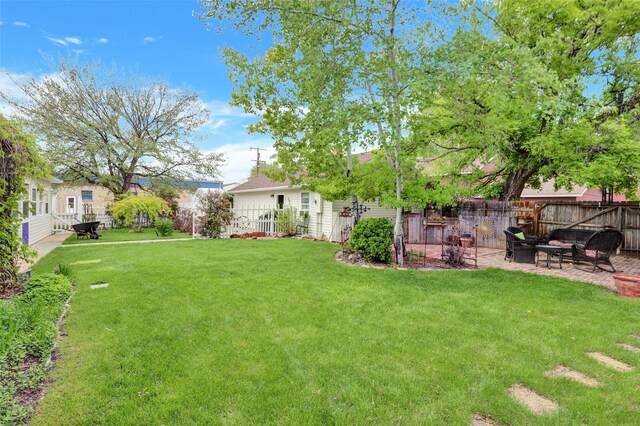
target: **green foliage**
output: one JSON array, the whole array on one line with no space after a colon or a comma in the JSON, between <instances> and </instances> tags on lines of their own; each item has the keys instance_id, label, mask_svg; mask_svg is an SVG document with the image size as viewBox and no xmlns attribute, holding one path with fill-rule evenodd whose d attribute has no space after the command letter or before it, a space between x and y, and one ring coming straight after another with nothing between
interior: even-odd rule
<instances>
[{"instance_id":1,"label":"green foliage","mask_svg":"<svg viewBox=\"0 0 640 426\"><path fill-rule=\"evenodd\" d=\"M285 234L287 236L295 235L297 226L299 220L298 211L295 207L291 206L286 206L281 210L276 210L274 213L274 218L275 228L277 232Z\"/></svg>"},{"instance_id":2,"label":"green foliage","mask_svg":"<svg viewBox=\"0 0 640 426\"><path fill-rule=\"evenodd\" d=\"M128 227L132 227L136 221L140 223L145 215L152 224L159 218L163 211L169 213L169 207L164 200L156 196L129 196L116 202L111 206L111 210L113 217L122 222Z\"/></svg>"},{"instance_id":3,"label":"green foliage","mask_svg":"<svg viewBox=\"0 0 640 426\"><path fill-rule=\"evenodd\" d=\"M62 275L66 277L71 279L74 275L73 269L70 264L63 263L59 263L54 271L55 275L56 274Z\"/></svg>"},{"instance_id":4,"label":"green foliage","mask_svg":"<svg viewBox=\"0 0 640 426\"><path fill-rule=\"evenodd\" d=\"M202 235L209 238L218 238L222 232L224 226L228 226L233 218L233 213L231 210L231 204L229 200L225 195L215 191L210 191L201 196L199 200L199 208L202 213L199 217L202 229Z\"/></svg>"},{"instance_id":5,"label":"green foliage","mask_svg":"<svg viewBox=\"0 0 640 426\"><path fill-rule=\"evenodd\" d=\"M27 176L35 179L48 176L48 166L39 154L35 139L32 135L26 134L19 123L6 119L0 114L0 257L0 294L9 287L17 284L17 260L28 258L31 254L29 248L22 243L19 227L22 219L19 213L19 202L26 194L25 180Z\"/></svg>"},{"instance_id":6,"label":"green foliage","mask_svg":"<svg viewBox=\"0 0 640 426\"><path fill-rule=\"evenodd\" d=\"M155 224L155 228L159 235L164 237L171 236L173 233L175 222L170 219L161 218L161 219L156 220Z\"/></svg>"},{"instance_id":7,"label":"green foliage","mask_svg":"<svg viewBox=\"0 0 640 426\"><path fill-rule=\"evenodd\" d=\"M423 88L436 96L426 96L415 120L418 140L432 140L434 144L422 152L425 157L440 158L431 173L448 177L451 187L470 186L475 194L508 199L518 198L526 184L539 188L542 181L554 179L557 186L569 187L576 184L636 194L640 180L640 146L637 142L640 72L636 64L639 55L640 1L566 1L561 8L555 0L536 1L512 0L499 2L466 2L456 11L462 24L449 41L440 45L429 64L438 71Z\"/></svg>"},{"instance_id":8,"label":"green foliage","mask_svg":"<svg viewBox=\"0 0 640 426\"><path fill-rule=\"evenodd\" d=\"M394 224L385 218L367 218L361 220L355 225L350 238L349 245L349 249L364 256L369 261L388 263L392 261L391 245L393 244L394 234Z\"/></svg>"},{"instance_id":9,"label":"green foliage","mask_svg":"<svg viewBox=\"0 0 640 426\"><path fill-rule=\"evenodd\" d=\"M157 183L152 185L149 189L152 195L154 195L164 200L167 204L172 212L177 212L179 206L177 201L180 195L178 189L174 186L163 184Z\"/></svg>"},{"instance_id":10,"label":"green foliage","mask_svg":"<svg viewBox=\"0 0 640 426\"><path fill-rule=\"evenodd\" d=\"M11 299L0 300L0 424L18 424L24 421L32 410L31 406L21 404L17 397L21 392L37 393L44 381L45 363L49 357L56 341L57 333L56 322L64 308L64 302L71 296L72 284L68 278L60 274L43 274L27 280L24 293ZM27 368L20 367L28 355L36 360L26 364Z\"/></svg>"}]
</instances>

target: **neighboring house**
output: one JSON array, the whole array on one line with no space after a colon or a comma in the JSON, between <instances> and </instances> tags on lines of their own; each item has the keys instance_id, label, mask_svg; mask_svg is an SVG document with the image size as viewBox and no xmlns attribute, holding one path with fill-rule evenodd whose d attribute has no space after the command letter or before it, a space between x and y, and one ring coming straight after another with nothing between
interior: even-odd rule
<instances>
[{"instance_id":1,"label":"neighboring house","mask_svg":"<svg viewBox=\"0 0 640 426\"><path fill-rule=\"evenodd\" d=\"M106 213L106 208L114 203L114 197L112 192L105 188L98 185L89 183L80 185L68 183L63 183L57 186L57 208L55 212L61 214L82 214L86 211L101 215ZM213 190L222 190L223 186L222 182L216 181L184 181L176 185L179 190L179 197L177 200L179 207L190 207L193 203L196 190L201 188ZM144 188L149 186L148 182L141 182L142 189L137 186L131 190L131 193L137 195L144 195L146 191Z\"/></svg>"},{"instance_id":2,"label":"neighboring house","mask_svg":"<svg viewBox=\"0 0 640 426\"><path fill-rule=\"evenodd\" d=\"M22 237L25 244L31 245L52 234L53 226L53 214L56 202L55 191L52 187L52 184L58 184L63 182L57 178L39 179L34 179L27 176L26 183L28 191L27 198L21 201L20 208L20 212L23 219L21 230Z\"/></svg>"},{"instance_id":3,"label":"neighboring house","mask_svg":"<svg viewBox=\"0 0 640 426\"><path fill-rule=\"evenodd\" d=\"M228 191L233 197L233 206L236 217L248 216L257 211L264 212L270 209L282 209L286 207L294 207L300 216L309 215L309 221L308 234L318 238L326 238L332 241L340 241L340 232L350 221L340 217L344 207L351 207L351 201L328 201L323 199L320 194L303 189L299 186L291 186L289 181L277 182L265 176L258 176ZM389 209L382 207L376 202L366 202L362 204L369 210L361 218L376 217L386 217L394 221L395 215L395 209Z\"/></svg>"},{"instance_id":4,"label":"neighboring house","mask_svg":"<svg viewBox=\"0 0 640 426\"><path fill-rule=\"evenodd\" d=\"M537 190L526 187L521 194L521 199L531 201L541 201L545 200L556 201L605 201L610 195L605 193L599 189L590 189L580 186L574 186L571 191L563 188L556 190L554 188L554 181L550 180L542 184L541 189ZM622 194L611 196L611 201L615 202L626 201L626 197Z\"/></svg>"}]
</instances>

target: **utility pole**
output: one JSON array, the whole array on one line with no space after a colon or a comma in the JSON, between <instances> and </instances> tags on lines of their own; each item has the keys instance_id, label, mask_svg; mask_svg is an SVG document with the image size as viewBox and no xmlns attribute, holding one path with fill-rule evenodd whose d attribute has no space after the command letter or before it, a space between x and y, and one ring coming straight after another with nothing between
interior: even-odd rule
<instances>
[{"instance_id":1,"label":"utility pole","mask_svg":"<svg viewBox=\"0 0 640 426\"><path fill-rule=\"evenodd\" d=\"M251 147L250 150L256 150L257 155L256 160L251 160L255 162L256 162L256 177L259 176L260 176L260 164L265 162L260 160L260 151L265 151L268 149L260 148L255 148Z\"/></svg>"}]
</instances>

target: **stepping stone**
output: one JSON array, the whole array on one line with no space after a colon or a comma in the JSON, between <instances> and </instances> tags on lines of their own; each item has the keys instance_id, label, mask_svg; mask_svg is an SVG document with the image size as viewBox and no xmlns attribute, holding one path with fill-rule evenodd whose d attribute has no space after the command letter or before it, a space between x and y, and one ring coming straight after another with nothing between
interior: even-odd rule
<instances>
[{"instance_id":1,"label":"stepping stone","mask_svg":"<svg viewBox=\"0 0 640 426\"><path fill-rule=\"evenodd\" d=\"M598 352L588 352L587 355L601 363L618 371L624 372L625 371L632 371L633 367L625 363L620 361Z\"/></svg>"},{"instance_id":2,"label":"stepping stone","mask_svg":"<svg viewBox=\"0 0 640 426\"><path fill-rule=\"evenodd\" d=\"M571 379L585 385L590 386L598 386L600 382L578 371L569 368L564 366L558 366L544 373L546 377L558 378L558 377Z\"/></svg>"},{"instance_id":3,"label":"stepping stone","mask_svg":"<svg viewBox=\"0 0 640 426\"><path fill-rule=\"evenodd\" d=\"M98 283L91 285L90 288L93 289L105 288L109 286L109 284L107 283Z\"/></svg>"},{"instance_id":4,"label":"stepping stone","mask_svg":"<svg viewBox=\"0 0 640 426\"><path fill-rule=\"evenodd\" d=\"M640 348L639 348L635 346L623 343L617 343L616 345L631 352L640 353Z\"/></svg>"},{"instance_id":5,"label":"stepping stone","mask_svg":"<svg viewBox=\"0 0 640 426\"><path fill-rule=\"evenodd\" d=\"M509 395L535 415L542 415L552 413L558 410L559 406L556 402L538 394L525 386L520 384L516 384L509 389Z\"/></svg>"},{"instance_id":6,"label":"stepping stone","mask_svg":"<svg viewBox=\"0 0 640 426\"><path fill-rule=\"evenodd\" d=\"M92 264L99 263L103 261L100 259L93 259L91 260L83 260L70 263L70 265L77 265Z\"/></svg>"},{"instance_id":7,"label":"stepping stone","mask_svg":"<svg viewBox=\"0 0 640 426\"><path fill-rule=\"evenodd\" d=\"M640 335L632 334L631 333L631 337L636 338L634 339L639 339L640 341Z\"/></svg>"},{"instance_id":8,"label":"stepping stone","mask_svg":"<svg viewBox=\"0 0 640 426\"><path fill-rule=\"evenodd\" d=\"M499 423L496 422L489 416L476 415L473 420L469 425L470 426L499 426Z\"/></svg>"}]
</instances>

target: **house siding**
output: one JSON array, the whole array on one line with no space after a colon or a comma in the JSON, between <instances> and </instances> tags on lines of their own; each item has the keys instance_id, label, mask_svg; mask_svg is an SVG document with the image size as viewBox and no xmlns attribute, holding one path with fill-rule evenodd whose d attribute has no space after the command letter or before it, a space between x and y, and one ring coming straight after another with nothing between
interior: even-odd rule
<instances>
[{"instance_id":1,"label":"house siding","mask_svg":"<svg viewBox=\"0 0 640 426\"><path fill-rule=\"evenodd\" d=\"M29 213L29 217L22 221L23 224L28 223L28 243L31 245L52 234L52 206L53 198L51 186L51 181L42 179L37 180L27 177L25 182L28 187L28 193L23 201L32 202L31 195L33 189L37 189L42 196L39 196L35 202L36 206L35 211ZM22 201L19 208L22 212Z\"/></svg>"}]
</instances>

